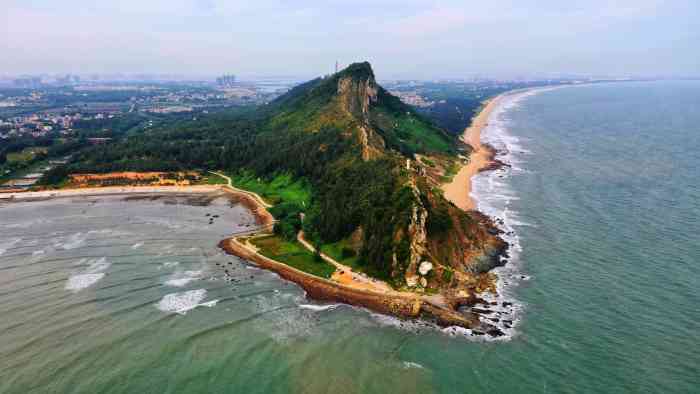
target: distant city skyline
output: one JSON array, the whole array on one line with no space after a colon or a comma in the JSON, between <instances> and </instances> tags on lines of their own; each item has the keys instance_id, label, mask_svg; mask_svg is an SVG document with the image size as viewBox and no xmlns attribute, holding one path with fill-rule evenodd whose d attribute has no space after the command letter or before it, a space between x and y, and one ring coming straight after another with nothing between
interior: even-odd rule
<instances>
[{"instance_id":1,"label":"distant city skyline","mask_svg":"<svg viewBox=\"0 0 700 394\"><path fill-rule=\"evenodd\" d=\"M202 78L233 74L241 77L284 76L303 78L334 72L336 60L343 66L355 61L371 61L379 79L424 79L486 77L494 78L579 76L700 77L700 2L690 0L544 1L493 0L488 2L398 0L312 1L304 0L284 4L269 0L260 0L255 3L219 0L126 0L110 4L73 0L54 2L46 0L4 0L0 52L5 60L0 65L0 75L62 74L168 74Z\"/></svg>"}]
</instances>

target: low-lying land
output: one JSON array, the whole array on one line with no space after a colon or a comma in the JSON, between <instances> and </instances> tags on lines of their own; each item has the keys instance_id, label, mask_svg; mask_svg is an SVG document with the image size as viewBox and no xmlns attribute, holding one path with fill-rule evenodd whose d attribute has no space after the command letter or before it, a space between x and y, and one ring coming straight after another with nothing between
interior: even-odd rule
<instances>
[{"instance_id":1,"label":"low-lying land","mask_svg":"<svg viewBox=\"0 0 700 394\"><path fill-rule=\"evenodd\" d=\"M329 279L335 271L335 267L325 261L317 255L302 246L298 242L288 241L277 235L271 234L256 237L252 237L241 239L241 242L251 244L258 249L259 253L271 259L282 262L301 271L323 278Z\"/></svg>"}]
</instances>

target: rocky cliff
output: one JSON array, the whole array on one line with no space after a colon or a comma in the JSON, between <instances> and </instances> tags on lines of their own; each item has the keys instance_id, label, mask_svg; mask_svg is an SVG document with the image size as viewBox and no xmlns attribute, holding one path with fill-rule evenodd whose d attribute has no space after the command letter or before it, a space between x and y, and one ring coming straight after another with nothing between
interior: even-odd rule
<instances>
[{"instance_id":1,"label":"rocky cliff","mask_svg":"<svg viewBox=\"0 0 700 394\"><path fill-rule=\"evenodd\" d=\"M367 62L353 64L343 71L305 84L273 103L274 113L271 124L277 135L296 132L295 143L309 151L336 152L335 156L322 158L326 162L316 162L316 183L318 212L310 212L308 233L322 243L348 240L359 253L368 270L383 275L398 287L420 290L470 286L478 282L478 277L496 265L505 248L489 219L475 212L464 212L450 203L431 184L416 162L418 154L451 157L468 153L457 139L429 122L378 85L371 67Z\"/></svg>"}]
</instances>

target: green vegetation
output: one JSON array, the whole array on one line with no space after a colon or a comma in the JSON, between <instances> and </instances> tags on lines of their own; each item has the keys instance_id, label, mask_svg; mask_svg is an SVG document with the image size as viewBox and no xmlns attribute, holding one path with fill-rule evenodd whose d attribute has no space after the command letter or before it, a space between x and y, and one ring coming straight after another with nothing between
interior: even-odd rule
<instances>
[{"instance_id":1,"label":"green vegetation","mask_svg":"<svg viewBox=\"0 0 700 394\"><path fill-rule=\"evenodd\" d=\"M228 181L224 178L216 174L210 173L209 173L204 177L202 179L206 185L219 185L224 184L224 185L228 184Z\"/></svg>"},{"instance_id":2,"label":"green vegetation","mask_svg":"<svg viewBox=\"0 0 700 394\"><path fill-rule=\"evenodd\" d=\"M311 200L311 189L309 183L303 179L295 179L291 173L287 172L274 174L269 177L263 177L257 176L250 171L243 170L231 175L232 183L236 187L250 191L258 194L271 204L290 203L298 205L302 207L308 207Z\"/></svg>"},{"instance_id":3,"label":"green vegetation","mask_svg":"<svg viewBox=\"0 0 700 394\"><path fill-rule=\"evenodd\" d=\"M274 236L256 237L250 240L258 248L261 254L267 257L284 263L305 272L324 278L330 278L335 270L335 267L321 259L317 258L315 254L306 249L296 241L288 241L279 236L273 235Z\"/></svg>"},{"instance_id":4,"label":"green vegetation","mask_svg":"<svg viewBox=\"0 0 700 394\"><path fill-rule=\"evenodd\" d=\"M450 227L461 225L458 213L452 212L442 194L431 193L426 186L413 187L420 176L406 169L405 163L417 153L438 157L453 157L458 151L457 139L433 124L375 83L371 67L366 63L359 63L331 76L307 82L254 112L239 111L201 116L197 121L184 119L156 125L140 134L127 135L105 146L95 146L81 151L65 169L69 172L105 172L127 170L140 171L223 170L232 177L234 186L255 192L275 205L270 211L278 221L274 229L276 236L267 241L265 250L274 250L276 259L294 264L308 263L309 253L293 249L297 232L303 227L307 239L315 245L324 245L331 255L371 275L390 281L400 282L411 256L409 227L418 204L428 213L429 233L447 240ZM357 252L354 256L342 243L357 234ZM449 256L459 255L446 249L441 253L432 250L432 255ZM434 242L436 248L445 246Z\"/></svg>"},{"instance_id":5,"label":"green vegetation","mask_svg":"<svg viewBox=\"0 0 700 394\"><path fill-rule=\"evenodd\" d=\"M258 176L249 171L241 171L230 176L235 187L254 192L261 196L269 203L274 204L270 211L277 221L273 231L287 240L294 241L302 225L301 214L310 206L312 198L311 185L303 178L295 178L290 172L277 173L268 177Z\"/></svg>"},{"instance_id":6,"label":"green vegetation","mask_svg":"<svg viewBox=\"0 0 700 394\"><path fill-rule=\"evenodd\" d=\"M444 183L451 182L456 175L459 171L461 167L459 159L452 159L444 163L444 168L445 172L441 178L441 182Z\"/></svg>"},{"instance_id":7,"label":"green vegetation","mask_svg":"<svg viewBox=\"0 0 700 394\"><path fill-rule=\"evenodd\" d=\"M36 171L40 168L49 165L48 159L63 158L67 153L81 149L87 145L86 140L70 140L53 136L34 138L24 137L14 138L4 141L0 141L0 183L13 178L19 177ZM67 173L63 170L57 170L64 175L59 179L52 179L57 183L64 180ZM39 184L46 184L46 182L40 181Z\"/></svg>"},{"instance_id":8,"label":"green vegetation","mask_svg":"<svg viewBox=\"0 0 700 394\"><path fill-rule=\"evenodd\" d=\"M388 146L406 155L410 156L416 153L444 153L449 154L456 153L456 138L445 131L433 125L410 107L402 103L399 98L392 95L380 87L378 93L378 100L385 105L373 108L370 116L372 123L384 138Z\"/></svg>"},{"instance_id":9,"label":"green vegetation","mask_svg":"<svg viewBox=\"0 0 700 394\"><path fill-rule=\"evenodd\" d=\"M351 246L347 238L334 243L321 245L321 251L335 260L356 270L361 271L365 268L365 264L361 262L358 254Z\"/></svg>"},{"instance_id":10,"label":"green vegetation","mask_svg":"<svg viewBox=\"0 0 700 394\"><path fill-rule=\"evenodd\" d=\"M6 157L7 163L29 163L33 161L37 156L46 155L48 151L48 149L44 147L28 147L19 152L15 152L7 153Z\"/></svg>"}]
</instances>

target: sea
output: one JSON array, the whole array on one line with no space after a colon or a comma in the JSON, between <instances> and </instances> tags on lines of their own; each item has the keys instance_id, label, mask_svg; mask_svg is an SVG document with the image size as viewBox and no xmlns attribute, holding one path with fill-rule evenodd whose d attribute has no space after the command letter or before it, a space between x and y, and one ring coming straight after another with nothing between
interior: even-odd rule
<instances>
[{"instance_id":1,"label":"sea","mask_svg":"<svg viewBox=\"0 0 700 394\"><path fill-rule=\"evenodd\" d=\"M506 265L499 268L498 305L484 318L510 322L503 337L495 338L388 317L361 308L311 301L299 287L216 248L219 239L254 228L254 218L245 208L221 195L189 196L175 194L90 196L0 203L0 393L696 393L700 388L700 81L659 81L606 83L531 90L506 96L490 118L482 139L495 147L508 167L476 176L472 185L479 209L497 219L510 246Z\"/></svg>"}]
</instances>

